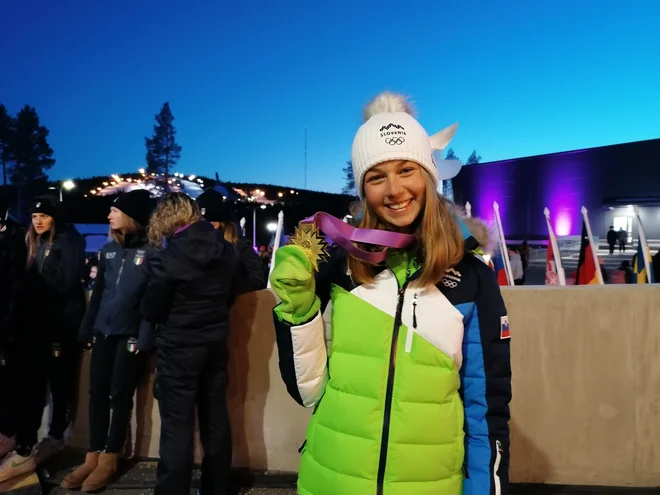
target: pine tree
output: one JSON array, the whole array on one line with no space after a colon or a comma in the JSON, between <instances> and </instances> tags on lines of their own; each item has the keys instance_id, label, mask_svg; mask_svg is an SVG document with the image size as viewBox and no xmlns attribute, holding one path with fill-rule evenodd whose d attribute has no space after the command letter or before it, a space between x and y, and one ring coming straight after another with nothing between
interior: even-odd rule
<instances>
[{"instance_id":1,"label":"pine tree","mask_svg":"<svg viewBox=\"0 0 660 495\"><path fill-rule=\"evenodd\" d=\"M173 124L174 118L170 109L169 103L165 102L160 111L155 117L157 123L154 127L153 138L145 138L145 142L147 151L146 155L147 169L150 172L165 174L165 183L167 188L170 167L174 166L179 160L182 147L176 143L176 130Z\"/></svg>"},{"instance_id":2,"label":"pine tree","mask_svg":"<svg viewBox=\"0 0 660 495\"><path fill-rule=\"evenodd\" d=\"M446 153L445 159L448 160L459 160L454 151L453 148L449 148Z\"/></svg>"},{"instance_id":3,"label":"pine tree","mask_svg":"<svg viewBox=\"0 0 660 495\"><path fill-rule=\"evenodd\" d=\"M357 197L355 180L353 171L352 162L348 161L346 166L342 169L345 176L345 185L342 190L342 194L349 194Z\"/></svg>"},{"instance_id":4,"label":"pine tree","mask_svg":"<svg viewBox=\"0 0 660 495\"><path fill-rule=\"evenodd\" d=\"M466 165L474 165L480 163L482 158L481 156L477 154L476 150L474 150L467 160Z\"/></svg>"},{"instance_id":5,"label":"pine tree","mask_svg":"<svg viewBox=\"0 0 660 495\"><path fill-rule=\"evenodd\" d=\"M0 161L2 165L3 185L7 186L7 170L8 162L12 159L11 150L15 126L15 122L13 118L9 113L4 105L0 104Z\"/></svg>"},{"instance_id":6,"label":"pine tree","mask_svg":"<svg viewBox=\"0 0 660 495\"><path fill-rule=\"evenodd\" d=\"M451 179L443 181L442 186L442 195L449 199L449 200L453 201L454 196L453 191L453 184ZM454 148L449 148L446 153L445 160L459 160L453 149Z\"/></svg>"},{"instance_id":7,"label":"pine tree","mask_svg":"<svg viewBox=\"0 0 660 495\"><path fill-rule=\"evenodd\" d=\"M13 184L20 187L32 187L37 181L43 181L47 179L46 171L50 169L56 162L52 157L53 151L48 142L49 130L40 124L39 118L34 107L26 105L19 113L15 121L15 126L9 149L13 159L13 165L9 170L9 175Z\"/></svg>"}]
</instances>

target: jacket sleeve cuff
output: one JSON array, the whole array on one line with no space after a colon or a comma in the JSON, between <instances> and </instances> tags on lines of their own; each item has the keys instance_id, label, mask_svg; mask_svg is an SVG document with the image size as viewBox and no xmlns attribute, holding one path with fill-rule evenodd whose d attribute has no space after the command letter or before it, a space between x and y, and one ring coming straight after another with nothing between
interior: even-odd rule
<instances>
[{"instance_id":1,"label":"jacket sleeve cuff","mask_svg":"<svg viewBox=\"0 0 660 495\"><path fill-rule=\"evenodd\" d=\"M292 326L280 321L276 321L277 339L280 371L289 393L298 403L306 407L314 407L323 395L328 378L326 341L325 337L323 320L319 312L310 322L301 325Z\"/></svg>"}]
</instances>

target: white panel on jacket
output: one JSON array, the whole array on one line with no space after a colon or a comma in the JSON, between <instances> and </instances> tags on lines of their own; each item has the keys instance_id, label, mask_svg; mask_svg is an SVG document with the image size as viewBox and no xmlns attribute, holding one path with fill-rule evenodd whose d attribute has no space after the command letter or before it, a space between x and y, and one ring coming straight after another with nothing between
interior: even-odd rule
<instances>
[{"instance_id":1,"label":"white panel on jacket","mask_svg":"<svg viewBox=\"0 0 660 495\"><path fill-rule=\"evenodd\" d=\"M327 365L327 354L322 317L320 311L313 320L303 325L291 326L291 333L296 380L301 398L305 407L313 407L323 395L328 378Z\"/></svg>"},{"instance_id":2,"label":"white panel on jacket","mask_svg":"<svg viewBox=\"0 0 660 495\"><path fill-rule=\"evenodd\" d=\"M324 334L326 349L329 357L331 348L332 336L332 322L331 324L332 316L332 301L329 301L323 314Z\"/></svg>"},{"instance_id":3,"label":"white panel on jacket","mask_svg":"<svg viewBox=\"0 0 660 495\"><path fill-rule=\"evenodd\" d=\"M423 338L455 361L460 370L462 363L462 343L464 330L463 317L460 311L454 307L436 286L432 286L423 289L417 288L406 288L402 316L402 322L412 332ZM398 300L398 284L395 274L387 268L377 276L374 284L358 286L350 292L389 315L395 319ZM416 311L417 328L413 329L413 298L415 293L418 297Z\"/></svg>"},{"instance_id":4,"label":"white panel on jacket","mask_svg":"<svg viewBox=\"0 0 660 495\"><path fill-rule=\"evenodd\" d=\"M464 330L463 316L461 312L455 308L436 286L431 286L426 288L408 288L405 293L402 315L402 322L412 331L453 359L460 370L462 363L462 346ZM413 328L413 298L417 293L417 305L415 309L417 328Z\"/></svg>"}]
</instances>

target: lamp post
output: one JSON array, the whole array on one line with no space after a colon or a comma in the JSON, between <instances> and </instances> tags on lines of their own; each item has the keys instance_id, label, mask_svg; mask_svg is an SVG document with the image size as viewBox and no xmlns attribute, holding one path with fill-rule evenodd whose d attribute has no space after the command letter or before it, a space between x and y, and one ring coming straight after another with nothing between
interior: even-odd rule
<instances>
[{"instance_id":1,"label":"lamp post","mask_svg":"<svg viewBox=\"0 0 660 495\"><path fill-rule=\"evenodd\" d=\"M59 187L51 187L48 189L54 189L59 191L59 198L60 202L63 202L63 190L65 190L69 191L75 188L76 186L74 182L70 180L67 180L60 183Z\"/></svg>"},{"instance_id":2,"label":"lamp post","mask_svg":"<svg viewBox=\"0 0 660 495\"><path fill-rule=\"evenodd\" d=\"M257 246L256 243L256 212L257 208L255 206L253 209L253 247L256 251ZM266 209L266 205L261 204L260 208L262 209Z\"/></svg>"}]
</instances>

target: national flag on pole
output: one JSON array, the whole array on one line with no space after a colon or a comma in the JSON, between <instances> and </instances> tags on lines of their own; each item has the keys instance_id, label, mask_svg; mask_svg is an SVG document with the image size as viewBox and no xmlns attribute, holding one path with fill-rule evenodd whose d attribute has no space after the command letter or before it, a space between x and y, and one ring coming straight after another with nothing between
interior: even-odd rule
<instances>
[{"instance_id":1,"label":"national flag on pole","mask_svg":"<svg viewBox=\"0 0 660 495\"><path fill-rule=\"evenodd\" d=\"M638 284L651 283L655 283L652 259L641 220L639 215L639 211L636 206L634 209L638 225L638 245L634 263L633 266L633 281Z\"/></svg>"},{"instance_id":2,"label":"national flag on pole","mask_svg":"<svg viewBox=\"0 0 660 495\"><path fill-rule=\"evenodd\" d=\"M560 285L558 271L554 257L554 252L552 244L548 242L547 256L546 263L546 270L545 285Z\"/></svg>"},{"instance_id":3,"label":"national flag on pole","mask_svg":"<svg viewBox=\"0 0 660 495\"><path fill-rule=\"evenodd\" d=\"M506 241L504 236L498 202L493 203L495 225L496 225L498 237L499 253L496 257L499 257L499 260L495 259L493 263L493 268L496 272L498 276L498 281L499 285L514 285L514 282ZM503 267L503 276L500 275L500 262Z\"/></svg>"},{"instance_id":4,"label":"national flag on pole","mask_svg":"<svg viewBox=\"0 0 660 495\"><path fill-rule=\"evenodd\" d=\"M596 266L587 228L586 222L583 221L582 236L576 279L575 285L583 285L600 284L598 276L600 268Z\"/></svg>"},{"instance_id":5,"label":"national flag on pole","mask_svg":"<svg viewBox=\"0 0 660 495\"><path fill-rule=\"evenodd\" d=\"M498 281L498 285L503 286L508 286L509 284L507 276L506 269L502 256L498 252L498 254L492 256L489 265L495 272L497 276Z\"/></svg>"},{"instance_id":6,"label":"national flag on pole","mask_svg":"<svg viewBox=\"0 0 660 495\"><path fill-rule=\"evenodd\" d=\"M633 283L639 284L654 283L654 274L652 264L650 262L650 268L648 272L647 271L645 262L644 251L646 251L650 258L650 253L648 253L648 246L643 246L641 239L638 239L638 244L637 251L633 267Z\"/></svg>"},{"instance_id":7,"label":"national flag on pole","mask_svg":"<svg viewBox=\"0 0 660 495\"><path fill-rule=\"evenodd\" d=\"M548 243L546 263L546 274L545 285L557 285L564 286L566 285L565 278L558 246L555 234L550 221L550 213L548 208L545 208L544 213L546 218L549 236Z\"/></svg>"}]
</instances>

